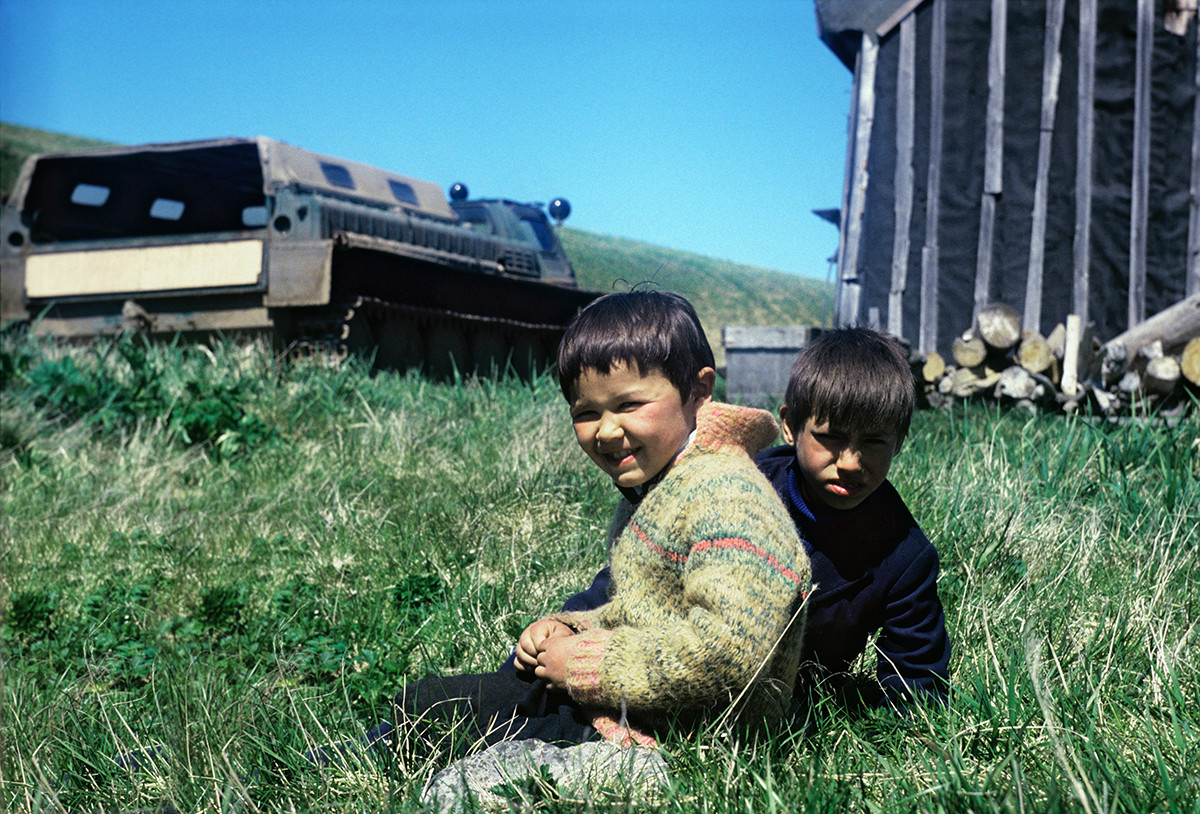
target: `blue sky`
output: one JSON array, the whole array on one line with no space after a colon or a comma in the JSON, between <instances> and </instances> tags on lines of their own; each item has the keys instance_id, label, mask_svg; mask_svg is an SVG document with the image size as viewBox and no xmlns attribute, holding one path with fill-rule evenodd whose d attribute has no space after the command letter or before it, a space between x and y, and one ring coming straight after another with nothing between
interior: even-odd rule
<instances>
[{"instance_id":1,"label":"blue sky","mask_svg":"<svg viewBox=\"0 0 1200 814\"><path fill-rule=\"evenodd\" d=\"M312 150L429 180L445 188L461 180L473 194L539 202L566 196L574 209L568 226L824 279L837 230L810 211L839 206L852 76L818 40L812 0L604 0L544 2L505 0L155 0L0 0L0 118L6 122L127 144L227 136L267 135Z\"/></svg>"}]
</instances>

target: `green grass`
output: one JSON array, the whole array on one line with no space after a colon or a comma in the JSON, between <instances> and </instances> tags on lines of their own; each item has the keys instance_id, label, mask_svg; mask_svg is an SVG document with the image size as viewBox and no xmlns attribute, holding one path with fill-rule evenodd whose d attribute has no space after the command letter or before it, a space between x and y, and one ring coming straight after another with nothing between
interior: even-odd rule
<instances>
[{"instance_id":1,"label":"green grass","mask_svg":"<svg viewBox=\"0 0 1200 814\"><path fill-rule=\"evenodd\" d=\"M151 346L130 340L66 349L10 331L0 351L0 810L260 810L411 811L436 763L412 763L392 772L372 763L311 771L301 756L309 748L354 737L373 724L399 686L426 673L486 670L498 665L524 624L586 585L604 558L600 540L616 495L577 449L553 381L429 383L416 375L366 374L353 364L334 369L312 360L280 364L261 348ZM1200 617L1200 420L1195 409L1173 427L1150 419L1117 425L962 408L919 414L892 478L943 555L942 593L955 649L951 704L898 720L884 713L856 714L828 703L818 734L745 747L709 735L665 744L674 783L663 811L1196 811L1200 805L1197 622ZM158 746L165 750L139 773L120 770L113 756ZM184 419L199 411L226 417L199 428Z\"/></svg>"}]
</instances>

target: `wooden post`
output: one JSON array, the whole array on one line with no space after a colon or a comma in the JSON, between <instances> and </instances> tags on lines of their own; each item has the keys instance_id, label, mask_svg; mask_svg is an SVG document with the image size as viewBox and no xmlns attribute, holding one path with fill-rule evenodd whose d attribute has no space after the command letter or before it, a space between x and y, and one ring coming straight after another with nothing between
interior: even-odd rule
<instances>
[{"instance_id":1,"label":"wooden post","mask_svg":"<svg viewBox=\"0 0 1200 814\"><path fill-rule=\"evenodd\" d=\"M1042 99L1039 148L1032 218L1033 222L1031 234L1025 298L1023 327L1027 330L1040 331L1041 312L1043 289L1046 213L1052 141L1061 69L1061 57L1060 46L1065 0L1047 0L1043 64Z\"/></svg>"},{"instance_id":2,"label":"wooden post","mask_svg":"<svg viewBox=\"0 0 1200 814\"><path fill-rule=\"evenodd\" d=\"M1131 184L1130 256L1128 300L1128 327L1132 328L1145 318L1145 298L1151 107L1151 74L1153 51L1154 0L1137 0L1137 19L1133 155L1133 168Z\"/></svg>"},{"instance_id":3,"label":"wooden post","mask_svg":"<svg viewBox=\"0 0 1200 814\"><path fill-rule=\"evenodd\" d=\"M1061 382L1061 392L1068 397L1074 397L1078 391L1079 372L1080 366L1080 347L1082 340L1082 321L1079 315L1071 314L1066 317L1066 333L1064 345L1063 371Z\"/></svg>"},{"instance_id":4,"label":"wooden post","mask_svg":"<svg viewBox=\"0 0 1200 814\"><path fill-rule=\"evenodd\" d=\"M943 116L945 75L946 1L932 3L932 36L930 54L931 91L930 98L930 142L926 197L926 227L925 244L922 251L922 278L920 311L921 317L919 350L926 352L936 350L938 345L938 280L939 274L938 221L940 213L941 167L943 140Z\"/></svg>"},{"instance_id":5,"label":"wooden post","mask_svg":"<svg viewBox=\"0 0 1200 814\"><path fill-rule=\"evenodd\" d=\"M1105 347L1121 344L1130 358L1144 346L1159 340L1167 350L1173 351L1191 339L1200 335L1200 292L1182 300L1106 342Z\"/></svg>"},{"instance_id":6,"label":"wooden post","mask_svg":"<svg viewBox=\"0 0 1200 814\"><path fill-rule=\"evenodd\" d=\"M991 37L989 46L988 81L989 92L987 105L984 164L984 180L977 251L977 262L974 295L974 316L990 301L995 219L997 199L1003 192L1003 150L1007 23L1007 0L992 0L991 19Z\"/></svg>"},{"instance_id":7,"label":"wooden post","mask_svg":"<svg viewBox=\"0 0 1200 814\"><path fill-rule=\"evenodd\" d=\"M851 108L847 119L842 192L840 202L838 232L839 239L832 270L835 276L835 288L831 305L833 313L831 324L835 328L847 324L842 315L844 306L843 299L848 296L842 274L847 248L848 235L849 207L853 174L855 134L861 69L861 52L856 55L851 100Z\"/></svg>"},{"instance_id":8,"label":"wooden post","mask_svg":"<svg viewBox=\"0 0 1200 814\"><path fill-rule=\"evenodd\" d=\"M869 181L867 167L874 114L875 80L878 50L878 44L870 35L864 34L858 57L856 116L854 127L854 152L849 211L846 226L846 247L839 276L840 295L838 320L840 325L859 325L859 297L861 290L858 269L858 259L862 234L862 223L865 209L867 188Z\"/></svg>"},{"instance_id":9,"label":"wooden post","mask_svg":"<svg viewBox=\"0 0 1200 814\"><path fill-rule=\"evenodd\" d=\"M882 39L894 28L896 24L908 19L916 9L924 0L905 0L905 2L896 9L889 18L879 25L875 31L877 37Z\"/></svg>"},{"instance_id":10,"label":"wooden post","mask_svg":"<svg viewBox=\"0 0 1200 814\"><path fill-rule=\"evenodd\" d=\"M1073 253L1074 261L1073 312L1079 315L1084 324L1088 322L1090 289L1090 240L1094 127L1095 58L1096 44L1096 0L1079 0L1078 107L1076 158L1076 212Z\"/></svg>"},{"instance_id":11,"label":"wooden post","mask_svg":"<svg viewBox=\"0 0 1200 814\"><path fill-rule=\"evenodd\" d=\"M899 40L899 61L897 71L897 105L896 164L894 177L895 215L891 281L887 315L887 331L894 336L903 337L903 296L906 289L913 193L913 171L912 160L914 141L915 73L915 17L910 14L900 23Z\"/></svg>"},{"instance_id":12,"label":"wooden post","mask_svg":"<svg viewBox=\"0 0 1200 814\"><path fill-rule=\"evenodd\" d=\"M1194 95L1190 195L1189 229L1185 293L1190 296L1200 293L1200 31L1196 35L1197 49L1197 70L1193 90Z\"/></svg>"}]
</instances>

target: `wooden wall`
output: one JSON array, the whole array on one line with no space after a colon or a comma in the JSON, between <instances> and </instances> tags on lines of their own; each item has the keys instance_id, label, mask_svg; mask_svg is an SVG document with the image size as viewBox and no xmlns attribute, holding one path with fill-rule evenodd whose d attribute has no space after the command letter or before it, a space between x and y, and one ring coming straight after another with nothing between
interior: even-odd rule
<instances>
[{"instance_id":1,"label":"wooden wall","mask_svg":"<svg viewBox=\"0 0 1200 814\"><path fill-rule=\"evenodd\" d=\"M1079 314L1101 340L1119 333L1200 290L1200 100L1194 0L909 0L875 30L863 32L856 54L838 258L836 324L872 324L906 338L918 349L945 352L986 304L1002 302L1021 313L1025 328L1047 334L1069 314Z\"/></svg>"}]
</instances>

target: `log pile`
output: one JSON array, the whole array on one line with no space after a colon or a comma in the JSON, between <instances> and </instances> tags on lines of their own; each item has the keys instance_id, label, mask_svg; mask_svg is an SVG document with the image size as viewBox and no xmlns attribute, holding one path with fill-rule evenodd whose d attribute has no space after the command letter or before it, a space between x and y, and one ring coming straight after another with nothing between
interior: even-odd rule
<instances>
[{"instance_id":1,"label":"log pile","mask_svg":"<svg viewBox=\"0 0 1200 814\"><path fill-rule=\"evenodd\" d=\"M981 308L972 327L954 341L950 361L933 352L913 357L914 372L923 387L924 402L931 407L948 406L962 400L991 399L1010 406L1033 411L1082 412L1112 416L1156 410L1182 409L1200 396L1200 295L1193 295L1124 333L1101 344L1076 315L1069 316L1047 336L1021 329L1021 315L1007 305L995 304Z\"/></svg>"}]
</instances>

